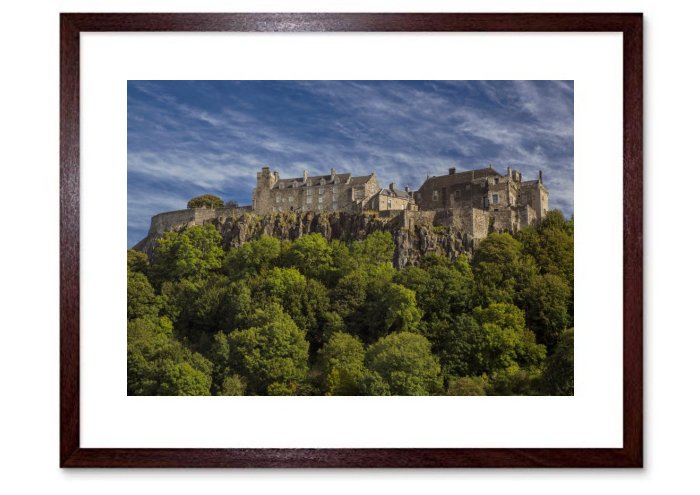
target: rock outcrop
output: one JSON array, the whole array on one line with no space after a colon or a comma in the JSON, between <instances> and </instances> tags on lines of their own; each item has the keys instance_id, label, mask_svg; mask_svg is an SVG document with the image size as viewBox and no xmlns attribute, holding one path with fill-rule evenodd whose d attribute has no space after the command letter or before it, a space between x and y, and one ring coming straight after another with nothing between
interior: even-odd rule
<instances>
[{"instance_id":1,"label":"rock outcrop","mask_svg":"<svg viewBox=\"0 0 700 495\"><path fill-rule=\"evenodd\" d=\"M286 212L260 215L238 208L185 210L160 214L153 217L148 236L133 247L151 256L159 238L167 231L180 231L195 225L212 224L222 234L224 250L235 247L266 234L282 240L294 240L305 234L318 233L330 240L352 241L361 240L376 231L391 232L395 244L394 264L398 268L417 264L421 257L428 253L440 254L453 259L461 254L470 255L475 243L482 235L474 236L475 225L464 220L472 217L456 211L432 212L399 211L390 216L380 215L375 212L356 213L336 212Z\"/></svg>"}]
</instances>

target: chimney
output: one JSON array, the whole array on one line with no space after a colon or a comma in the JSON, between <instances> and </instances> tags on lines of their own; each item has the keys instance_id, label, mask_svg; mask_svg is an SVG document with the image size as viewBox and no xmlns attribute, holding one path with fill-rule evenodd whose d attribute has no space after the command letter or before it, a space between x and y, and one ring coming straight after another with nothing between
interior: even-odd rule
<instances>
[{"instance_id":1,"label":"chimney","mask_svg":"<svg viewBox=\"0 0 700 495\"><path fill-rule=\"evenodd\" d=\"M308 180L308 174L309 176L308 170L304 169L303 174L303 183L306 184Z\"/></svg>"},{"instance_id":2,"label":"chimney","mask_svg":"<svg viewBox=\"0 0 700 495\"><path fill-rule=\"evenodd\" d=\"M456 168L452 167L453 168L449 168L448 173L449 171L449 175L454 175L456 171Z\"/></svg>"},{"instance_id":3,"label":"chimney","mask_svg":"<svg viewBox=\"0 0 700 495\"><path fill-rule=\"evenodd\" d=\"M274 176L275 182L279 181L279 173L278 171L274 171Z\"/></svg>"},{"instance_id":4,"label":"chimney","mask_svg":"<svg viewBox=\"0 0 700 495\"><path fill-rule=\"evenodd\" d=\"M394 192L395 188L394 190L395 183L393 182L392 181L389 185L389 190L393 192Z\"/></svg>"},{"instance_id":5,"label":"chimney","mask_svg":"<svg viewBox=\"0 0 700 495\"><path fill-rule=\"evenodd\" d=\"M508 179L512 179L512 170L510 166L508 166L507 169L507 176L510 178Z\"/></svg>"},{"instance_id":6,"label":"chimney","mask_svg":"<svg viewBox=\"0 0 700 495\"><path fill-rule=\"evenodd\" d=\"M540 169L539 174L539 181L541 185L543 183L543 179L542 172Z\"/></svg>"},{"instance_id":7,"label":"chimney","mask_svg":"<svg viewBox=\"0 0 700 495\"><path fill-rule=\"evenodd\" d=\"M407 186L405 186L405 192L408 192L406 193L410 192L410 188L407 184Z\"/></svg>"},{"instance_id":8,"label":"chimney","mask_svg":"<svg viewBox=\"0 0 700 495\"><path fill-rule=\"evenodd\" d=\"M331 179L330 179L331 181L335 180L336 174L336 170L333 168L331 168Z\"/></svg>"}]
</instances>

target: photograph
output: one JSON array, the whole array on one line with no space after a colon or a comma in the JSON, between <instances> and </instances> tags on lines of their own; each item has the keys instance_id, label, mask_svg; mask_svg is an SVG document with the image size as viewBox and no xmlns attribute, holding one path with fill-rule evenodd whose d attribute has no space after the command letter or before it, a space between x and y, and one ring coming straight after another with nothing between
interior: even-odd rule
<instances>
[{"instance_id":1,"label":"photograph","mask_svg":"<svg viewBox=\"0 0 700 495\"><path fill-rule=\"evenodd\" d=\"M574 396L574 80L127 80L127 396Z\"/></svg>"}]
</instances>

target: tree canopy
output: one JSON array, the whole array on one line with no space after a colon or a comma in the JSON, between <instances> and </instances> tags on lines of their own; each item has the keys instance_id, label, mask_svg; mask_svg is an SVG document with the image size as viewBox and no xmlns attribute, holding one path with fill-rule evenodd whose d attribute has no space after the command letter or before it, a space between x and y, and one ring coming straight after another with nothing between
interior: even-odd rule
<instances>
[{"instance_id":1,"label":"tree canopy","mask_svg":"<svg viewBox=\"0 0 700 495\"><path fill-rule=\"evenodd\" d=\"M210 194L205 194L193 198L188 201L187 206L188 209L203 208L219 208L224 207L224 202L220 197Z\"/></svg>"},{"instance_id":2,"label":"tree canopy","mask_svg":"<svg viewBox=\"0 0 700 495\"><path fill-rule=\"evenodd\" d=\"M567 220L558 212L551 212L542 223L514 234L492 233L478 244L471 257L463 255L452 258L426 253L415 265L399 269L393 265L395 245L390 232L373 232L354 241L329 240L321 234L305 234L289 241L254 231L246 242L230 247L212 223L163 234L149 256L132 250L127 251L128 393L132 395L561 395L573 394L573 219Z\"/></svg>"}]
</instances>

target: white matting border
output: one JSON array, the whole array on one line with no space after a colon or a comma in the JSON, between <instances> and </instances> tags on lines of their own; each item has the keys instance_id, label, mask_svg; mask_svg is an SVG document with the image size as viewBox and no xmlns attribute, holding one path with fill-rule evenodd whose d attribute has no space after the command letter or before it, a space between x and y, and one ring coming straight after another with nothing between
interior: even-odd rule
<instances>
[{"instance_id":1,"label":"white matting border","mask_svg":"<svg viewBox=\"0 0 700 495\"><path fill-rule=\"evenodd\" d=\"M90 33L81 37L81 447L622 447L622 36L615 33L428 33ZM126 280L125 276L126 212L126 81L130 79L562 79L575 80L575 214L576 396L563 397L126 397Z\"/></svg>"}]
</instances>

